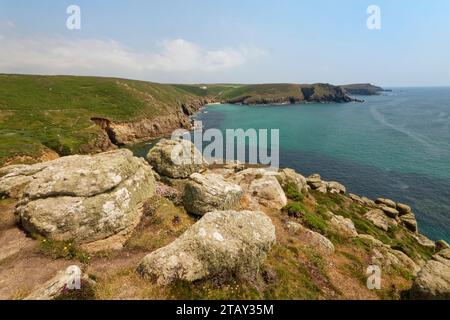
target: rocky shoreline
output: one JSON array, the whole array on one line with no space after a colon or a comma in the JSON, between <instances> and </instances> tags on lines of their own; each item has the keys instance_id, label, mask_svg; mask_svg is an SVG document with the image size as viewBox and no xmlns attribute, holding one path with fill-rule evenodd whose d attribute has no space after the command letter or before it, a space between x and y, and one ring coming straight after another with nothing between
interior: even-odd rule
<instances>
[{"instance_id":1,"label":"rocky shoreline","mask_svg":"<svg viewBox=\"0 0 450 320\"><path fill-rule=\"evenodd\" d=\"M90 156L70 156L34 165L18 165L0 168L0 195L7 201L12 201L17 222L0 225L0 237L6 232L16 232L21 227L33 239L31 243L63 243L91 256L93 260L128 252L130 244L143 237L153 245L143 245L138 264L132 264L132 286L172 288L182 281L194 291L198 282L212 286L223 292L231 282L247 286L264 295L268 294L264 288L287 293L277 297L296 299L308 294L318 298L358 298L377 297L365 285L366 269L369 265L379 266L383 272L383 288L377 298L432 299L450 299L450 246L444 241L435 242L421 235L410 206L383 198L373 200L348 193L342 184L332 181L323 181L318 174L305 177L291 169L258 168L235 162L222 165L208 164L205 159L198 164L174 164L171 153L182 142L162 140L148 153L147 161L133 156L129 150L121 149ZM67 293L64 280L68 274L61 270L55 277L33 285L22 298L37 299L52 299ZM7 241L8 253L0 257L0 277L4 277L6 270L18 268L13 259L30 259L23 244L12 245ZM87 271L94 262L84 259L81 267L86 287L98 296L108 280L97 274L96 278L90 278ZM161 243L152 241L179 225L186 225L177 235ZM192 157L201 156L192 145ZM293 292L295 286L305 286L303 291ZM177 213L173 216L167 212L167 207ZM352 288L344 287L345 283L352 283ZM114 259L107 263L111 268L114 264ZM236 292L232 298L243 298Z\"/></svg>"}]
</instances>

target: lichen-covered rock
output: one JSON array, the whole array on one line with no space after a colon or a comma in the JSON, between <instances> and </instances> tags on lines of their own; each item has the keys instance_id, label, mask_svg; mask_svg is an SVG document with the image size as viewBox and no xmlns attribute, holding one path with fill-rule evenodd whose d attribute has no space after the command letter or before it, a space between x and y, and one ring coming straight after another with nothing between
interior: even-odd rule
<instances>
[{"instance_id":1,"label":"lichen-covered rock","mask_svg":"<svg viewBox=\"0 0 450 320\"><path fill-rule=\"evenodd\" d=\"M404 253L400 251L392 249L385 245L378 245L373 248L371 254L371 263L380 266L383 270L390 271L394 271L400 268L408 271L414 276L419 272L420 268L415 262Z\"/></svg>"},{"instance_id":2,"label":"lichen-covered rock","mask_svg":"<svg viewBox=\"0 0 450 320\"><path fill-rule=\"evenodd\" d=\"M330 182L326 182L327 190L329 193L344 194L346 193L346 189L345 186L337 182L333 181L328 181Z\"/></svg>"},{"instance_id":3,"label":"lichen-covered rock","mask_svg":"<svg viewBox=\"0 0 450 320\"><path fill-rule=\"evenodd\" d=\"M435 251L436 246L435 242L431 240L425 236L421 234L415 234L413 235L416 240L418 244L427 249L433 252Z\"/></svg>"},{"instance_id":4,"label":"lichen-covered rock","mask_svg":"<svg viewBox=\"0 0 450 320\"><path fill-rule=\"evenodd\" d=\"M306 178L306 180L311 189L315 190L322 193L326 193L328 192L328 188L327 183L321 180L321 176L318 174L314 174Z\"/></svg>"},{"instance_id":5,"label":"lichen-covered rock","mask_svg":"<svg viewBox=\"0 0 450 320\"><path fill-rule=\"evenodd\" d=\"M352 238L357 237L358 233L352 220L339 215L332 214L331 217L329 221L329 225L333 231L345 238Z\"/></svg>"},{"instance_id":6,"label":"lichen-covered rock","mask_svg":"<svg viewBox=\"0 0 450 320\"><path fill-rule=\"evenodd\" d=\"M400 223L406 227L408 229L413 232L417 233L418 231L418 226L415 215L412 213L408 213L410 214L407 214L400 216Z\"/></svg>"},{"instance_id":7,"label":"lichen-covered rock","mask_svg":"<svg viewBox=\"0 0 450 320\"><path fill-rule=\"evenodd\" d=\"M370 235L366 234L359 234L358 233L357 238L368 242L372 245L378 246L382 246L384 245L383 242Z\"/></svg>"},{"instance_id":8,"label":"lichen-covered rock","mask_svg":"<svg viewBox=\"0 0 450 320\"><path fill-rule=\"evenodd\" d=\"M357 195L350 193L348 194L350 195L348 195L351 200L358 203L358 204L363 205L364 203L361 197Z\"/></svg>"},{"instance_id":9,"label":"lichen-covered rock","mask_svg":"<svg viewBox=\"0 0 450 320\"><path fill-rule=\"evenodd\" d=\"M335 248L333 244L329 239L322 235L316 232L304 227L303 225L293 222L288 222L286 226L290 231L298 236L302 244L325 255L331 255L335 252Z\"/></svg>"},{"instance_id":10,"label":"lichen-covered rock","mask_svg":"<svg viewBox=\"0 0 450 320\"><path fill-rule=\"evenodd\" d=\"M396 209L399 211L399 215L401 216L413 213L411 207L405 204L401 203L397 203L396 205Z\"/></svg>"},{"instance_id":11,"label":"lichen-covered rock","mask_svg":"<svg viewBox=\"0 0 450 320\"><path fill-rule=\"evenodd\" d=\"M183 139L177 140L171 140L163 139L156 144L149 152L146 158L158 174L176 179L183 179L187 178L194 173L198 172L205 168L206 162L201 153L192 142Z\"/></svg>"},{"instance_id":12,"label":"lichen-covered rock","mask_svg":"<svg viewBox=\"0 0 450 320\"><path fill-rule=\"evenodd\" d=\"M2 195L13 198L18 198L22 197L24 188L33 180L33 175L45 168L46 164L42 163L43 164L27 165L13 165L1 168L0 169L0 196Z\"/></svg>"},{"instance_id":13,"label":"lichen-covered rock","mask_svg":"<svg viewBox=\"0 0 450 320\"><path fill-rule=\"evenodd\" d=\"M374 209L369 211L363 216L368 220L371 221L375 226L385 231L387 231L389 227L389 222L388 218L381 209Z\"/></svg>"},{"instance_id":14,"label":"lichen-covered rock","mask_svg":"<svg viewBox=\"0 0 450 320\"><path fill-rule=\"evenodd\" d=\"M361 197L362 202L363 200L363 204L369 207L376 207L376 203L372 200L368 198L363 196L364 197Z\"/></svg>"},{"instance_id":15,"label":"lichen-covered rock","mask_svg":"<svg viewBox=\"0 0 450 320\"><path fill-rule=\"evenodd\" d=\"M398 217L399 213L396 209L383 205L381 205L380 208L387 216L394 219Z\"/></svg>"},{"instance_id":16,"label":"lichen-covered rock","mask_svg":"<svg viewBox=\"0 0 450 320\"><path fill-rule=\"evenodd\" d=\"M410 291L410 298L424 300L424 299L435 300L439 299L442 300L450 300L450 249L446 249L441 251L425 264L418 274L417 278L416 278Z\"/></svg>"},{"instance_id":17,"label":"lichen-covered rock","mask_svg":"<svg viewBox=\"0 0 450 320\"><path fill-rule=\"evenodd\" d=\"M16 210L23 227L30 232L39 234L45 237L60 241L70 240L80 244L85 244L95 242L116 246L118 242L124 242L127 236L139 221L141 216L143 203L148 200L154 195L155 183L151 169L144 160L134 157L130 151L122 149L90 156L69 156L38 165L39 169L31 175L32 178L23 189L23 195ZM109 237L113 237L114 241L104 242ZM29 173L33 168L27 168Z\"/></svg>"},{"instance_id":18,"label":"lichen-covered rock","mask_svg":"<svg viewBox=\"0 0 450 320\"><path fill-rule=\"evenodd\" d=\"M396 208L396 203L392 200L383 198L379 198L375 200L376 205L377 204L384 205L391 208Z\"/></svg>"},{"instance_id":19,"label":"lichen-covered rock","mask_svg":"<svg viewBox=\"0 0 450 320\"><path fill-rule=\"evenodd\" d=\"M441 250L450 249L450 245L444 240L439 240L437 241L436 241L435 245L436 249L435 247L436 252L440 252Z\"/></svg>"},{"instance_id":20,"label":"lichen-covered rock","mask_svg":"<svg viewBox=\"0 0 450 320\"><path fill-rule=\"evenodd\" d=\"M208 277L231 274L243 277L254 276L259 269L267 254L275 242L275 229L270 218L261 212L243 211L215 211L206 214L195 224L191 227L181 236L169 245L159 249L148 255L143 259L138 269L142 274L156 277L158 283L162 285L168 284L178 279L190 282Z\"/></svg>"},{"instance_id":21,"label":"lichen-covered rock","mask_svg":"<svg viewBox=\"0 0 450 320\"><path fill-rule=\"evenodd\" d=\"M243 194L243 190L240 186L227 181L220 175L209 173L203 175L198 173L191 174L191 176L185 187L183 202L187 211L193 214L202 215L215 210L224 210L237 209L240 204L240 200Z\"/></svg>"},{"instance_id":22,"label":"lichen-covered rock","mask_svg":"<svg viewBox=\"0 0 450 320\"><path fill-rule=\"evenodd\" d=\"M259 210L261 206L278 210L287 205L287 198L279 182L276 177L278 173L270 169L257 169L251 168L240 172L234 177L234 181L243 188L245 195L245 201L247 204L246 208L253 210Z\"/></svg>"},{"instance_id":23,"label":"lichen-covered rock","mask_svg":"<svg viewBox=\"0 0 450 320\"><path fill-rule=\"evenodd\" d=\"M287 168L285 169L280 169L277 177L280 183L283 188L287 187L287 185L291 185L295 186L297 191L300 193L304 193L308 192L309 188L305 177L299 174L292 169Z\"/></svg>"}]
</instances>

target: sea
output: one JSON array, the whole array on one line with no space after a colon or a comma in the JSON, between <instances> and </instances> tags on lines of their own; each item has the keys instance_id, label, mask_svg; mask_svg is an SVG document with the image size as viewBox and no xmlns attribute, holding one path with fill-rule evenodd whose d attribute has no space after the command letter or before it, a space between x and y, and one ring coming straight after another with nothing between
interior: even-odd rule
<instances>
[{"instance_id":1,"label":"sea","mask_svg":"<svg viewBox=\"0 0 450 320\"><path fill-rule=\"evenodd\" d=\"M280 167L289 167L306 176L318 172L324 180L337 181L345 185L349 192L374 199L382 197L405 203L412 207L418 221L420 232L434 240L444 239L450 243L450 88L445 87L437 88L389 88L393 92L386 92L376 96L358 96L364 103L326 104L262 105L254 106L223 104L208 106L196 115L196 120L202 122L204 129L215 128L224 132L228 129L278 129ZM147 143L135 148L136 153L143 155L153 143Z\"/></svg>"}]
</instances>

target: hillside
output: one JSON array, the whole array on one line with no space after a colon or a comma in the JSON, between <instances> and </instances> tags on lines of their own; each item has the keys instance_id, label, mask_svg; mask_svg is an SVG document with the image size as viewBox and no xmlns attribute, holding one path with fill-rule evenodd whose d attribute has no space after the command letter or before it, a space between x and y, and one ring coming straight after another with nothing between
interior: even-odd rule
<instances>
[{"instance_id":1,"label":"hillside","mask_svg":"<svg viewBox=\"0 0 450 320\"><path fill-rule=\"evenodd\" d=\"M32 155L49 153L54 150L60 155L106 150L113 147L101 126L96 125L91 119L96 118L120 123L142 119L158 120L161 116L172 118L176 126L188 126L187 115L193 113L203 102L204 97L181 89L176 86L138 81L110 78L57 76L0 75L0 135L2 142L0 146L0 163L14 159L14 156L21 156L21 160L26 160ZM170 129L162 126L153 130L155 135L164 134Z\"/></svg>"},{"instance_id":2,"label":"hillside","mask_svg":"<svg viewBox=\"0 0 450 320\"><path fill-rule=\"evenodd\" d=\"M349 94L354 95L378 95L383 92L389 91L391 90L386 90L380 87L372 85L373 84L348 84L350 85L345 85L341 86L339 86Z\"/></svg>"},{"instance_id":3,"label":"hillside","mask_svg":"<svg viewBox=\"0 0 450 320\"><path fill-rule=\"evenodd\" d=\"M304 84L260 84L256 85L243 85L228 90L217 96L222 101L230 103L255 104L263 104L274 103L279 104L298 103L317 102L321 103L330 102L351 102L352 100L341 88L327 84L314 84L310 85Z\"/></svg>"}]
</instances>

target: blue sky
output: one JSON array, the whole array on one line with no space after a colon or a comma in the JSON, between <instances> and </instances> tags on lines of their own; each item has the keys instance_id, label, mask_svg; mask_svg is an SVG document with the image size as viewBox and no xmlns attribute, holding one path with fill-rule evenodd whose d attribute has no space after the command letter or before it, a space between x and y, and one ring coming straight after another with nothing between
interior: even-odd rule
<instances>
[{"instance_id":1,"label":"blue sky","mask_svg":"<svg viewBox=\"0 0 450 320\"><path fill-rule=\"evenodd\" d=\"M314 82L345 83L370 82L385 86L421 86L450 85L450 1L364 0L265 1L261 0L168 0L162 1L126 0L73 0L69 1L35 0L0 0L0 72L118 76L160 82L240 82L244 83L285 82L309 83ZM71 3L81 7L81 30L66 29L67 8ZM378 5L381 10L382 30L369 30L366 26L368 5Z\"/></svg>"}]
</instances>

